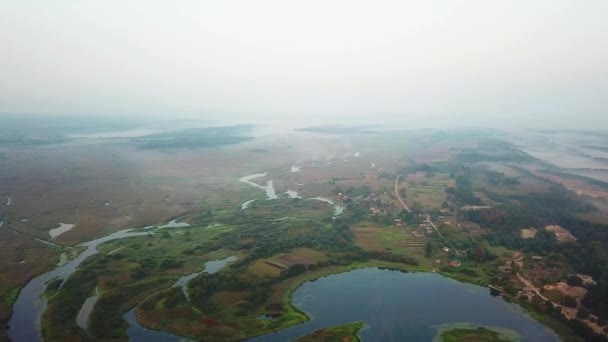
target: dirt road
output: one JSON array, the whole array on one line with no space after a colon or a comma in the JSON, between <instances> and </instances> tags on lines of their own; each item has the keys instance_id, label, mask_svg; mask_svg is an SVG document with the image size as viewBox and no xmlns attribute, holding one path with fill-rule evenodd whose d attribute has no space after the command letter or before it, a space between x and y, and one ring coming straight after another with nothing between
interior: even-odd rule
<instances>
[{"instance_id":1,"label":"dirt road","mask_svg":"<svg viewBox=\"0 0 608 342\"><path fill-rule=\"evenodd\" d=\"M394 188L397 198L403 207L407 212L411 212L411 211L399 194L398 188L399 180L401 176L402 175L398 175L395 181L395 185Z\"/></svg>"}]
</instances>

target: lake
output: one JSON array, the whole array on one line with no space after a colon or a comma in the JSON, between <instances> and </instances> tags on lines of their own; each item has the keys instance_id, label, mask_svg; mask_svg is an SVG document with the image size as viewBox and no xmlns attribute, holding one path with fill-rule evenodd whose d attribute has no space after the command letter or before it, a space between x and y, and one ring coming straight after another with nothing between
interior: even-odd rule
<instances>
[{"instance_id":1,"label":"lake","mask_svg":"<svg viewBox=\"0 0 608 342\"><path fill-rule=\"evenodd\" d=\"M329 276L305 283L294 292L292 300L295 306L309 315L310 321L275 333L254 338L250 341L288 341L322 328L339 325L355 321L364 321L368 326L359 333L363 341L432 341L437 332L436 326L452 323L466 323L510 329L518 333L523 341L559 341L558 336L551 330L533 319L518 306L504 301L501 297L492 297L487 288L463 283L432 273L410 273L372 268L367 268Z\"/></svg>"}]
</instances>

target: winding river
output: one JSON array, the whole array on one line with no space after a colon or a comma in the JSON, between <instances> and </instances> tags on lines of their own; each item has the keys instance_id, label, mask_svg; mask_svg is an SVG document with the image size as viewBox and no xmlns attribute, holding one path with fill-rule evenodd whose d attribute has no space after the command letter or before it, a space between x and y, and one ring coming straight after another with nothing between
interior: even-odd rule
<instances>
[{"instance_id":1,"label":"winding river","mask_svg":"<svg viewBox=\"0 0 608 342\"><path fill-rule=\"evenodd\" d=\"M251 180L256 178L267 177L267 172L255 174L243 177L239 179L239 181L260 189L265 190L268 200L275 199L279 198L273 186L273 181L271 180L267 181L267 185L265 186L252 182ZM343 205L337 204L330 200L322 197L317 197L308 199L312 200L316 200L324 202L334 206L334 218L340 215L344 212L345 206ZM296 198L301 199L302 197L295 191L289 189L284 193L290 198ZM251 203L256 200L249 200L241 204L241 209L243 210L248 208Z\"/></svg>"},{"instance_id":2,"label":"winding river","mask_svg":"<svg viewBox=\"0 0 608 342\"><path fill-rule=\"evenodd\" d=\"M181 287L184 294L188 301L190 300L187 285L190 281L198 276L203 273L212 274L216 273L221 269L228 263L236 260L238 258L235 256L231 256L226 258L218 260L210 261L206 262L202 271L193 273L182 277L176 282L174 286Z\"/></svg>"},{"instance_id":3,"label":"winding river","mask_svg":"<svg viewBox=\"0 0 608 342\"><path fill-rule=\"evenodd\" d=\"M122 317L131 325L127 330L127 334L129 337L131 342L141 342L158 341L167 342L190 341L189 339L164 331L161 331L148 329L140 325L133 308ZM219 271L229 263L236 260L236 256L231 256L224 259L211 261L205 263L203 271L186 276L179 279L175 286L182 286L185 296L189 298L187 291L187 283L200 274L204 272L209 274L213 274Z\"/></svg>"},{"instance_id":4,"label":"winding river","mask_svg":"<svg viewBox=\"0 0 608 342\"><path fill-rule=\"evenodd\" d=\"M267 175L267 172L263 172L265 173L255 174L251 175L240 178L239 181L260 189L264 190L269 200L272 199L277 199L278 197L275 191L272 180L267 181L267 185L265 186L260 185L251 181L252 179L264 177Z\"/></svg>"},{"instance_id":5,"label":"winding river","mask_svg":"<svg viewBox=\"0 0 608 342\"><path fill-rule=\"evenodd\" d=\"M79 246L87 247L78 257L48 272L34 278L23 287L13 307L13 313L10 319L8 333L12 341L41 341L41 337L38 330L41 316L45 309L47 304L46 299L41 296L46 289L47 283L55 279L67 279L85 259L97 253L97 245L113 240L149 234L147 232L136 232L131 229L127 229L110 234L98 239L83 243Z\"/></svg>"},{"instance_id":6,"label":"winding river","mask_svg":"<svg viewBox=\"0 0 608 342\"><path fill-rule=\"evenodd\" d=\"M339 325L355 321L365 321L368 327L360 332L362 338L369 341L431 341L437 332L437 326L454 323L467 323L504 328L516 332L523 341L559 341L558 337L549 329L533 319L518 306L489 295L488 289L479 286L462 283L433 273L409 273L373 268L367 268L329 276L305 283L295 291L292 300L295 306L307 313L312 320L275 333L255 338L251 341L284 341L293 339L324 327ZM42 296L47 284L54 279L67 279L85 259L97 253L97 245L113 240L148 234L148 231L136 231L129 229L81 244L85 249L78 257L59 266L53 270L32 279L21 291L14 305L8 332L13 341L41 341L38 329L40 318L46 307L46 301ZM180 341L184 338L165 332L149 330L139 325L132 309L123 316L130 324L127 334L134 341ZM265 190L269 199L277 198L271 179L265 187L249 181L254 178L266 176L266 173L242 177L240 181ZM204 271L211 274L218 271L235 257L205 263ZM322 197L312 198L335 206L335 216L342 213L344 207ZM195 273L181 278L175 285L185 287L188 281L201 273ZM185 227L188 223L179 223L175 220L155 228ZM79 326L86 327L86 317L80 316ZM91 309L96 299L91 298Z\"/></svg>"}]
</instances>

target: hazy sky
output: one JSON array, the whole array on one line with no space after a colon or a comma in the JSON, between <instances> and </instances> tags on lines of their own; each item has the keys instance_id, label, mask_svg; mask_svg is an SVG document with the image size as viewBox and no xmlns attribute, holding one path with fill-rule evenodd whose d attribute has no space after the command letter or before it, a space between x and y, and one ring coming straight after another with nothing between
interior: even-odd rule
<instances>
[{"instance_id":1,"label":"hazy sky","mask_svg":"<svg viewBox=\"0 0 608 342\"><path fill-rule=\"evenodd\" d=\"M0 113L20 113L142 115L169 115L211 118L279 118L346 119L408 122L415 126L464 125L513 125L608 128L608 0L467 0L371 1L353 0L268 0L221 1L85 0L5 0L0 2Z\"/></svg>"}]
</instances>

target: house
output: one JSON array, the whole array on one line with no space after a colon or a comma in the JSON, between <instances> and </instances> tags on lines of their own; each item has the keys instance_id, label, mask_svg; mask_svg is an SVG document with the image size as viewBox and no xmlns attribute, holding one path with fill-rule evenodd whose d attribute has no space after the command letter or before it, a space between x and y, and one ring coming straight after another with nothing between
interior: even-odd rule
<instances>
[{"instance_id":1,"label":"house","mask_svg":"<svg viewBox=\"0 0 608 342\"><path fill-rule=\"evenodd\" d=\"M434 261L433 264L434 265L440 265L441 261L442 260L438 259Z\"/></svg>"},{"instance_id":2,"label":"house","mask_svg":"<svg viewBox=\"0 0 608 342\"><path fill-rule=\"evenodd\" d=\"M399 227L403 227L403 223L401 219L397 218L393 220L395 221L394 222L395 226Z\"/></svg>"},{"instance_id":3,"label":"house","mask_svg":"<svg viewBox=\"0 0 608 342\"><path fill-rule=\"evenodd\" d=\"M443 251L447 253L448 251L449 253L449 248L447 247L443 247Z\"/></svg>"},{"instance_id":4,"label":"house","mask_svg":"<svg viewBox=\"0 0 608 342\"><path fill-rule=\"evenodd\" d=\"M379 208L375 206L371 207L370 206L370 210L373 214L377 214L382 212L383 211Z\"/></svg>"},{"instance_id":5,"label":"house","mask_svg":"<svg viewBox=\"0 0 608 342\"><path fill-rule=\"evenodd\" d=\"M455 267L459 267L461 266L461 262L460 262L456 260L452 260L451 262L450 260L450 266Z\"/></svg>"},{"instance_id":6,"label":"house","mask_svg":"<svg viewBox=\"0 0 608 342\"><path fill-rule=\"evenodd\" d=\"M512 269L511 270L511 266L507 265L503 266L498 266L498 271L504 274L510 274Z\"/></svg>"}]
</instances>

